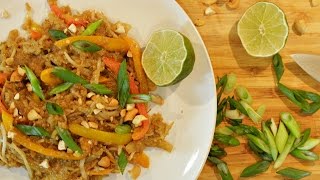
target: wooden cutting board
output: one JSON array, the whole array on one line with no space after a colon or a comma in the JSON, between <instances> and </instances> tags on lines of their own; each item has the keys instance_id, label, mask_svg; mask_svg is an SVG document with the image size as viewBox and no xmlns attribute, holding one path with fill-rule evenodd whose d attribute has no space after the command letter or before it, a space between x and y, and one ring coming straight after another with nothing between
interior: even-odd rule
<instances>
[{"instance_id":1,"label":"wooden cutting board","mask_svg":"<svg viewBox=\"0 0 320 180\"><path fill-rule=\"evenodd\" d=\"M264 119L272 117L279 122L279 113L284 111L291 112L301 125L301 129L312 128L312 137L320 137L320 111L311 116L305 116L299 113L299 109L278 92L275 85L275 75L271 65L271 58L255 58L248 55L242 46L240 40L237 35L236 28L237 22L248 7L254 4L258 0L240 0L240 7L235 10L227 9L223 0L218 0L218 4L212 6L217 13L210 16L204 16L204 9L207 7L201 3L200 0L177 0L177 1L194 22L197 18L205 21L205 25L198 28L210 55L214 71L216 77L232 72L236 73L238 78L238 84L246 86L252 95L254 100L253 107L257 107L261 104L265 104L267 108ZM286 46L281 52L285 66L285 72L281 82L287 85L287 86L320 93L320 83L316 81L308 75L291 59L289 55L295 53L303 53L320 54L320 6L316 7L311 7L309 0L281 1L272 0L271 2L276 3L285 12L290 29L290 32ZM256 162L258 159L248 148L245 138L239 138L242 145L235 147L227 147L226 150L228 154L223 160L227 163L234 179L239 179L240 174L244 168ZM290 156L286 160L282 167L293 167L305 170L311 171L313 175L304 179L316 179L320 178L320 161L310 162L300 161ZM301 36L296 35L292 29L293 22L301 13L305 13L309 18L307 33ZM198 179L220 179L216 168L207 161ZM276 174L274 168L270 168L267 172L251 179L282 179L282 177ZM320 146L313 150L320 155ZM253 125L248 119L243 123Z\"/></svg>"}]
</instances>

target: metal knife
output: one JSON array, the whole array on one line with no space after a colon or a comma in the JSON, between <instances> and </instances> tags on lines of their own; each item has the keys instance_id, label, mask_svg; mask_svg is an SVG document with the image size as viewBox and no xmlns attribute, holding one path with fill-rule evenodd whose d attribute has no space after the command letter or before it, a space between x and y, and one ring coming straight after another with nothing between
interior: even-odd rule
<instances>
[{"instance_id":1,"label":"metal knife","mask_svg":"<svg viewBox=\"0 0 320 180\"><path fill-rule=\"evenodd\" d=\"M319 55L301 54L292 54L291 56L300 67L311 76L315 79L320 82L320 57Z\"/></svg>"}]
</instances>

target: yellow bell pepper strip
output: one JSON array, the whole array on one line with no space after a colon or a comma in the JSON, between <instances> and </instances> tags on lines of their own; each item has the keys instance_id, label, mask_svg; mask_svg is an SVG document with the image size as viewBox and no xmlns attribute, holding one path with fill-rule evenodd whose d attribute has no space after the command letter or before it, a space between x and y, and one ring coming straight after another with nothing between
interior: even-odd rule
<instances>
[{"instance_id":1,"label":"yellow bell pepper strip","mask_svg":"<svg viewBox=\"0 0 320 180\"><path fill-rule=\"evenodd\" d=\"M101 176L110 174L112 171L112 169L106 169L98 171L93 170L88 172L87 174L90 176Z\"/></svg>"},{"instance_id":2,"label":"yellow bell pepper strip","mask_svg":"<svg viewBox=\"0 0 320 180\"><path fill-rule=\"evenodd\" d=\"M133 59L135 72L139 83L140 88L139 86L140 93L148 93L149 91L148 83L146 75L142 66L141 59L141 49L138 43L133 39L129 37L124 37L124 41L125 39L129 45L129 50L131 51Z\"/></svg>"},{"instance_id":3,"label":"yellow bell pepper strip","mask_svg":"<svg viewBox=\"0 0 320 180\"><path fill-rule=\"evenodd\" d=\"M13 127L13 116L6 111L7 110L2 109L2 120L4 127L7 132L11 130Z\"/></svg>"},{"instance_id":4,"label":"yellow bell pepper strip","mask_svg":"<svg viewBox=\"0 0 320 180\"><path fill-rule=\"evenodd\" d=\"M74 134L91 139L106 143L121 145L122 145L126 144L130 142L132 138L131 139L131 134L120 134L108 132L87 128L78 124L70 124L69 126L69 130Z\"/></svg>"},{"instance_id":5,"label":"yellow bell pepper strip","mask_svg":"<svg viewBox=\"0 0 320 180\"><path fill-rule=\"evenodd\" d=\"M0 112L6 111L7 112L8 112L6 106L3 104L1 96L0 97Z\"/></svg>"},{"instance_id":6,"label":"yellow bell pepper strip","mask_svg":"<svg viewBox=\"0 0 320 180\"><path fill-rule=\"evenodd\" d=\"M77 41L87 41L98 45L109 51L120 51L124 52L128 51L129 47L128 43L123 39L121 38L111 38L103 36L73 36L55 42L54 45L60 48L67 46Z\"/></svg>"},{"instance_id":7,"label":"yellow bell pepper strip","mask_svg":"<svg viewBox=\"0 0 320 180\"><path fill-rule=\"evenodd\" d=\"M80 160L84 158L85 156L86 155L78 156L74 156L73 154L69 154L65 152L47 148L33 141L25 135L15 128L14 127L11 131L15 134L13 140L17 143L23 146L28 149L36 152L43 155L57 158L61 159L70 160Z\"/></svg>"},{"instance_id":8,"label":"yellow bell pepper strip","mask_svg":"<svg viewBox=\"0 0 320 180\"><path fill-rule=\"evenodd\" d=\"M51 86L55 86L62 83L63 81L59 78L52 74L53 68L50 68L43 70L40 75L40 77L41 81L42 81L47 85Z\"/></svg>"}]
</instances>

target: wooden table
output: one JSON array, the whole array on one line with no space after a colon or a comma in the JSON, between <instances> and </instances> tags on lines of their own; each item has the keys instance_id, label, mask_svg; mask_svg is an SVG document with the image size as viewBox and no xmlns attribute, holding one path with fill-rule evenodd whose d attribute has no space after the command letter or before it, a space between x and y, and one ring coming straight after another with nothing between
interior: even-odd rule
<instances>
[{"instance_id":1,"label":"wooden table","mask_svg":"<svg viewBox=\"0 0 320 180\"><path fill-rule=\"evenodd\" d=\"M277 91L275 84L275 75L271 65L271 58L255 58L248 55L242 46L240 40L237 35L236 28L237 22L248 7L255 3L258 0L240 0L240 7L235 10L231 10L227 9L224 2L218 0L218 4L213 6L217 14L209 16L204 16L204 9L207 7L201 3L200 0L176 0L193 20L200 18L204 20L206 24L198 28L210 55L214 71L216 77L224 75L226 73L233 72L237 74L239 84L246 86L252 95L254 100L253 107L257 107L261 104L265 104L267 108L264 119L272 117L278 121L280 112L286 111L292 113L300 123L302 129L311 128L313 137L320 137L320 111L311 116L304 116L300 114L298 108ZM311 7L309 0L285 1L279 1L271 0L283 9L287 16L287 20L290 27L290 32L286 46L281 52L286 69L283 77L281 81L288 86L320 93L320 83L316 81L308 75L291 59L289 55L295 53L307 53L320 54L320 6L316 7ZM240 138L241 145L236 147L230 147L226 148L228 155L223 160L227 162L230 170L235 179L239 179L239 175L244 168L254 163L258 160L249 150L245 139ZM286 160L282 167L294 167L310 171L312 171L312 176L305 179L315 179L320 178L320 161L312 162L303 162L289 156ZM293 32L292 27L294 20L298 17L300 13L305 13L309 16L308 31L305 35L299 36ZM216 169L207 161L198 179L220 179ZM283 179L276 174L274 168L270 168L267 172L251 179ZM313 150L319 154L320 152L320 146ZM243 122L252 125L248 119Z\"/></svg>"}]
</instances>

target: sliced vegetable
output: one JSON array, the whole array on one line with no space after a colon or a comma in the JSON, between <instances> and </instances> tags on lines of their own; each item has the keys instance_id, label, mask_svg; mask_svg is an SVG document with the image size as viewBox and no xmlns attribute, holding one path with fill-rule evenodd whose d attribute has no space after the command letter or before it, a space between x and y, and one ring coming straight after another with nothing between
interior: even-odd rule
<instances>
[{"instance_id":1,"label":"sliced vegetable","mask_svg":"<svg viewBox=\"0 0 320 180\"><path fill-rule=\"evenodd\" d=\"M234 73L230 73L228 74L227 75L227 81L223 92L226 94L227 94L231 93L234 89L236 85L237 77Z\"/></svg>"},{"instance_id":2,"label":"sliced vegetable","mask_svg":"<svg viewBox=\"0 0 320 180\"><path fill-rule=\"evenodd\" d=\"M19 124L15 126L18 128L16 129L18 129L22 132L27 135L35 136L50 137L50 133L49 135L48 131L41 127L32 126Z\"/></svg>"},{"instance_id":3,"label":"sliced vegetable","mask_svg":"<svg viewBox=\"0 0 320 180\"><path fill-rule=\"evenodd\" d=\"M48 31L51 37L55 40L59 40L69 37L62 31L60 30L56 30L52 29Z\"/></svg>"},{"instance_id":4,"label":"sliced vegetable","mask_svg":"<svg viewBox=\"0 0 320 180\"><path fill-rule=\"evenodd\" d=\"M227 106L227 99L225 98L218 104L217 111L216 126L217 126L224 120L225 116L225 114Z\"/></svg>"},{"instance_id":5,"label":"sliced vegetable","mask_svg":"<svg viewBox=\"0 0 320 180\"><path fill-rule=\"evenodd\" d=\"M270 154L270 150L267 144L261 139L253 135L249 134L245 135L247 136L249 140L262 150L267 153Z\"/></svg>"},{"instance_id":6,"label":"sliced vegetable","mask_svg":"<svg viewBox=\"0 0 320 180\"><path fill-rule=\"evenodd\" d=\"M222 180L233 180L233 178L228 168L226 163L224 161L217 159L219 158L209 156L207 159L212 163L216 165L219 171L220 177L221 175Z\"/></svg>"},{"instance_id":7,"label":"sliced vegetable","mask_svg":"<svg viewBox=\"0 0 320 180\"><path fill-rule=\"evenodd\" d=\"M106 95L112 94L113 93L112 90L111 90L104 85L102 84L85 84L84 87L97 94Z\"/></svg>"},{"instance_id":8,"label":"sliced vegetable","mask_svg":"<svg viewBox=\"0 0 320 180\"><path fill-rule=\"evenodd\" d=\"M226 145L233 146L238 146L240 143L238 139L232 136L228 135L221 134L219 133L215 133L214 138L216 140Z\"/></svg>"},{"instance_id":9,"label":"sliced vegetable","mask_svg":"<svg viewBox=\"0 0 320 180\"><path fill-rule=\"evenodd\" d=\"M297 158L304 160L313 161L315 161L319 159L319 156L317 154L307 150L302 150L296 149L292 151L291 154L292 155Z\"/></svg>"},{"instance_id":10,"label":"sliced vegetable","mask_svg":"<svg viewBox=\"0 0 320 180\"><path fill-rule=\"evenodd\" d=\"M229 128L225 126L221 127L217 127L215 131L217 133L223 134L226 135L232 135L233 133L233 131Z\"/></svg>"},{"instance_id":11,"label":"sliced vegetable","mask_svg":"<svg viewBox=\"0 0 320 180\"><path fill-rule=\"evenodd\" d=\"M284 66L282 60L282 58L278 53L274 55L273 58L273 64L275 71L278 83L280 81L282 76L284 72Z\"/></svg>"},{"instance_id":12,"label":"sliced vegetable","mask_svg":"<svg viewBox=\"0 0 320 180\"><path fill-rule=\"evenodd\" d=\"M278 171L277 170L277 174L279 174L286 177L293 179L301 179L303 178L311 175L311 172L306 171L293 168L289 167L286 168Z\"/></svg>"},{"instance_id":13,"label":"sliced vegetable","mask_svg":"<svg viewBox=\"0 0 320 180\"><path fill-rule=\"evenodd\" d=\"M260 122L262 119L262 117L254 111L252 107L244 101L240 101L241 105L245 108L248 114L248 115L253 122L256 123Z\"/></svg>"},{"instance_id":14,"label":"sliced vegetable","mask_svg":"<svg viewBox=\"0 0 320 180\"><path fill-rule=\"evenodd\" d=\"M44 70L43 70L40 75L40 77L41 81L42 81L47 85L51 86L55 86L62 83L62 80L61 79L57 77L52 74L53 68L49 68Z\"/></svg>"},{"instance_id":15,"label":"sliced vegetable","mask_svg":"<svg viewBox=\"0 0 320 180\"><path fill-rule=\"evenodd\" d=\"M125 153L122 149L121 152L118 158L117 162L119 169L121 173L122 175L128 163L128 161Z\"/></svg>"},{"instance_id":16,"label":"sliced vegetable","mask_svg":"<svg viewBox=\"0 0 320 180\"><path fill-rule=\"evenodd\" d=\"M262 161L258 162L254 164L249 166L243 170L240 176L241 177L249 177L254 176L256 175L264 172L267 171L271 163L268 161Z\"/></svg>"},{"instance_id":17,"label":"sliced vegetable","mask_svg":"<svg viewBox=\"0 0 320 180\"><path fill-rule=\"evenodd\" d=\"M117 134L127 134L131 132L131 126L127 124L122 124L124 125L120 125L116 126L115 131Z\"/></svg>"},{"instance_id":18,"label":"sliced vegetable","mask_svg":"<svg viewBox=\"0 0 320 180\"><path fill-rule=\"evenodd\" d=\"M228 98L228 102L230 103L230 106L234 107L238 110L243 114L247 116L248 116L248 114L246 110L241 104L241 103L237 101L233 98Z\"/></svg>"},{"instance_id":19,"label":"sliced vegetable","mask_svg":"<svg viewBox=\"0 0 320 180\"><path fill-rule=\"evenodd\" d=\"M73 154L69 154L65 152L61 151L57 151L49 148L44 147L38 143L29 138L18 130L14 128L12 129L13 133L15 133L14 140L17 143L23 146L28 149L36 152L43 155L57 158L61 159L72 160L79 160L84 158L84 156L74 156Z\"/></svg>"},{"instance_id":20,"label":"sliced vegetable","mask_svg":"<svg viewBox=\"0 0 320 180\"><path fill-rule=\"evenodd\" d=\"M271 161L269 162L273 161L273 157L269 154L268 154L263 151L258 147L251 141L249 139L248 144L249 146L252 151L263 160L267 161Z\"/></svg>"},{"instance_id":21,"label":"sliced vegetable","mask_svg":"<svg viewBox=\"0 0 320 180\"><path fill-rule=\"evenodd\" d=\"M76 74L73 72L65 68L61 67L54 67L52 71L52 75L53 74L59 78L65 81L66 82L68 82L76 84L80 84L84 85L85 84L89 84L89 82Z\"/></svg>"},{"instance_id":22,"label":"sliced vegetable","mask_svg":"<svg viewBox=\"0 0 320 180\"><path fill-rule=\"evenodd\" d=\"M126 60L125 60L121 63L117 78L118 96L119 102L121 107L125 107L125 106L130 95L129 91L130 89L129 84L129 80L127 71L127 67Z\"/></svg>"},{"instance_id":23,"label":"sliced vegetable","mask_svg":"<svg viewBox=\"0 0 320 180\"><path fill-rule=\"evenodd\" d=\"M121 63L112 58L106 57L104 57L103 60L105 64L113 73L117 75L119 73L120 65Z\"/></svg>"},{"instance_id":24,"label":"sliced vegetable","mask_svg":"<svg viewBox=\"0 0 320 180\"><path fill-rule=\"evenodd\" d=\"M1 115L2 119L2 122L6 131L8 132L9 131L13 128L13 116L7 112L8 111L2 109L2 117Z\"/></svg>"},{"instance_id":25,"label":"sliced vegetable","mask_svg":"<svg viewBox=\"0 0 320 180\"><path fill-rule=\"evenodd\" d=\"M152 102L156 104L162 105L164 102L164 101L160 96L152 94L131 94L127 101L127 103L131 104L134 103L134 104L137 103L145 103Z\"/></svg>"},{"instance_id":26,"label":"sliced vegetable","mask_svg":"<svg viewBox=\"0 0 320 180\"><path fill-rule=\"evenodd\" d=\"M228 126L228 128L235 132L235 133L239 135L252 134L258 136L260 135L258 134L260 134L258 129L256 127L252 126L245 125L243 124L239 124L241 125L233 126Z\"/></svg>"},{"instance_id":27,"label":"sliced vegetable","mask_svg":"<svg viewBox=\"0 0 320 180\"><path fill-rule=\"evenodd\" d=\"M266 108L266 106L265 105L260 105L257 109L256 111L258 115L259 114L262 118L265 112Z\"/></svg>"},{"instance_id":28,"label":"sliced vegetable","mask_svg":"<svg viewBox=\"0 0 320 180\"><path fill-rule=\"evenodd\" d=\"M291 151L297 148L298 147L302 146L309 138L311 133L311 129L309 128L307 129L303 132L301 137L297 139L296 140L291 150ZM303 149L306 150L308 149Z\"/></svg>"},{"instance_id":29,"label":"sliced vegetable","mask_svg":"<svg viewBox=\"0 0 320 180\"><path fill-rule=\"evenodd\" d=\"M49 114L56 115L63 115L64 113L63 109L58 105L59 104L47 102L46 104L46 108Z\"/></svg>"},{"instance_id":30,"label":"sliced vegetable","mask_svg":"<svg viewBox=\"0 0 320 180\"><path fill-rule=\"evenodd\" d=\"M219 157L224 156L226 155L226 151L218 146L219 145L212 145L210 149L209 156Z\"/></svg>"},{"instance_id":31,"label":"sliced vegetable","mask_svg":"<svg viewBox=\"0 0 320 180\"><path fill-rule=\"evenodd\" d=\"M312 149L317 146L320 142L320 139L308 138L310 139L306 139L308 140L302 144L302 145L297 148L300 150L308 150Z\"/></svg>"},{"instance_id":32,"label":"sliced vegetable","mask_svg":"<svg viewBox=\"0 0 320 180\"><path fill-rule=\"evenodd\" d=\"M262 123L262 128L265 135L267 137L268 143L270 150L272 156L274 161L277 159L278 153L278 149L277 149L274 137L271 131L268 126L267 126L265 122Z\"/></svg>"},{"instance_id":33,"label":"sliced vegetable","mask_svg":"<svg viewBox=\"0 0 320 180\"><path fill-rule=\"evenodd\" d=\"M218 91L217 97L217 101L219 105L220 103L221 97L227 82L227 75L225 75L221 78L218 77L218 83L216 85L217 93Z\"/></svg>"},{"instance_id":34,"label":"sliced vegetable","mask_svg":"<svg viewBox=\"0 0 320 180\"><path fill-rule=\"evenodd\" d=\"M38 79L34 73L29 67L25 66L24 68L26 72L27 77L29 80L31 84L33 92L40 98L43 100L45 100L45 98L44 94L40 85L40 83Z\"/></svg>"},{"instance_id":35,"label":"sliced vegetable","mask_svg":"<svg viewBox=\"0 0 320 180\"><path fill-rule=\"evenodd\" d=\"M246 88L243 86L237 86L236 89L236 93L239 98L243 101L250 105L251 105L253 100L252 97L247 89L248 88Z\"/></svg>"},{"instance_id":36,"label":"sliced vegetable","mask_svg":"<svg viewBox=\"0 0 320 180\"><path fill-rule=\"evenodd\" d=\"M139 92L143 94L145 94L149 92L147 77L144 70L142 66L141 59L141 49L138 43L133 39L128 37L124 37L124 40L128 43L129 47L129 51L133 54L132 55L134 66L134 68L137 79L139 83Z\"/></svg>"},{"instance_id":37,"label":"sliced vegetable","mask_svg":"<svg viewBox=\"0 0 320 180\"><path fill-rule=\"evenodd\" d=\"M129 143L131 140L131 134L120 134L102 131L94 129L89 128L89 129L83 126L76 124L70 124L69 126L69 130L74 134L98 141L112 144L123 145Z\"/></svg>"},{"instance_id":38,"label":"sliced vegetable","mask_svg":"<svg viewBox=\"0 0 320 180\"><path fill-rule=\"evenodd\" d=\"M96 52L101 50L102 48L99 46L95 44L88 41L83 40L79 40L72 43L72 45L76 48L84 52Z\"/></svg>"},{"instance_id":39,"label":"sliced vegetable","mask_svg":"<svg viewBox=\"0 0 320 180\"><path fill-rule=\"evenodd\" d=\"M278 148L279 153L282 153L283 150L287 141L288 137L289 136L285 126L280 120L279 126L275 140L277 148Z\"/></svg>"},{"instance_id":40,"label":"sliced vegetable","mask_svg":"<svg viewBox=\"0 0 320 180\"><path fill-rule=\"evenodd\" d=\"M275 138L278 130L278 129L275 122L273 118L270 119L271 123L270 128L274 136Z\"/></svg>"},{"instance_id":41,"label":"sliced vegetable","mask_svg":"<svg viewBox=\"0 0 320 180\"><path fill-rule=\"evenodd\" d=\"M279 114L281 115L280 116L282 121L293 135L297 138L301 137L300 128L297 122L291 114L287 112L283 112Z\"/></svg>"},{"instance_id":42,"label":"sliced vegetable","mask_svg":"<svg viewBox=\"0 0 320 180\"><path fill-rule=\"evenodd\" d=\"M133 158L132 161L135 164L137 164L145 168L149 168L150 164L150 161L148 156L143 152L139 153L136 153Z\"/></svg>"},{"instance_id":43,"label":"sliced vegetable","mask_svg":"<svg viewBox=\"0 0 320 180\"><path fill-rule=\"evenodd\" d=\"M49 93L49 95L53 95L61 93L67 90L73 86L73 83L68 82L64 82L66 83L63 83L52 89Z\"/></svg>"},{"instance_id":44,"label":"sliced vegetable","mask_svg":"<svg viewBox=\"0 0 320 180\"><path fill-rule=\"evenodd\" d=\"M231 119L243 119L244 117L244 116L240 114L240 112L236 109L232 110L226 110L225 113L225 117Z\"/></svg>"},{"instance_id":45,"label":"sliced vegetable","mask_svg":"<svg viewBox=\"0 0 320 180\"><path fill-rule=\"evenodd\" d=\"M72 150L81 154L83 154L83 151L82 150L73 139L69 131L65 129L61 128L57 126L55 127L57 128L55 128L61 139L65 142L66 146Z\"/></svg>"},{"instance_id":46,"label":"sliced vegetable","mask_svg":"<svg viewBox=\"0 0 320 180\"><path fill-rule=\"evenodd\" d=\"M285 160L288 154L289 154L295 140L295 136L292 134L290 134L287 141L285 146L283 150L280 154L277 160L275 161L274 166L275 169L279 168L283 163Z\"/></svg>"},{"instance_id":47,"label":"sliced vegetable","mask_svg":"<svg viewBox=\"0 0 320 180\"><path fill-rule=\"evenodd\" d=\"M94 22L89 24L85 30L83 31L81 35L84 36L89 36L95 33L95 32L101 25L103 21L104 20L100 19Z\"/></svg>"},{"instance_id":48,"label":"sliced vegetable","mask_svg":"<svg viewBox=\"0 0 320 180\"><path fill-rule=\"evenodd\" d=\"M116 51L127 52L129 48L129 46L127 42L123 39L119 38L111 38L104 36L73 36L55 42L54 45L60 48L67 46L75 42L75 41L79 41L81 40L90 42L102 47L106 50L109 51Z\"/></svg>"}]
</instances>

